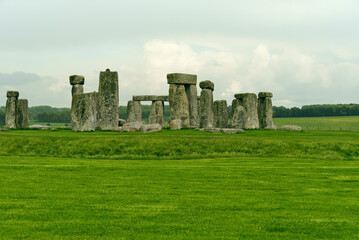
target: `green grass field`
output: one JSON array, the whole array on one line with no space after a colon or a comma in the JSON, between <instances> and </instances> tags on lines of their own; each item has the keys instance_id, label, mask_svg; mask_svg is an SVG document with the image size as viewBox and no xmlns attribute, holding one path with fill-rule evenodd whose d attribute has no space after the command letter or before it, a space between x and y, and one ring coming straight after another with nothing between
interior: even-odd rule
<instances>
[{"instance_id":1,"label":"green grass field","mask_svg":"<svg viewBox=\"0 0 359 240\"><path fill-rule=\"evenodd\" d=\"M359 239L359 190L359 131L315 131L289 132L266 130L254 130L235 135L215 134L187 129L179 131L164 130L155 134L106 132L75 133L69 130L42 131L36 130L0 131L0 239Z\"/></svg>"},{"instance_id":2,"label":"green grass field","mask_svg":"<svg viewBox=\"0 0 359 240\"><path fill-rule=\"evenodd\" d=\"M304 117L296 118L273 118L274 122L277 126L288 125L298 125L302 127L302 129L309 130L340 130L359 131L359 116L338 116L334 117L312 117L302 118Z\"/></svg>"}]
</instances>

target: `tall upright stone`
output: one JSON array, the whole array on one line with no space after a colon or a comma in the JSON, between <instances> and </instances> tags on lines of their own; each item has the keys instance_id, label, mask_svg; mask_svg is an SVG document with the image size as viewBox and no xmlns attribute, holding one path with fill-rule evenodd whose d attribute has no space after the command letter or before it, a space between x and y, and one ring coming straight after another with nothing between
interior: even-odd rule
<instances>
[{"instance_id":1,"label":"tall upright stone","mask_svg":"<svg viewBox=\"0 0 359 240\"><path fill-rule=\"evenodd\" d=\"M259 127L258 112L258 102L257 95L253 93L242 93L240 94L236 94L235 97L238 101L238 105L243 107L244 111L243 126L244 129L258 129Z\"/></svg>"},{"instance_id":2,"label":"tall upright stone","mask_svg":"<svg viewBox=\"0 0 359 240\"><path fill-rule=\"evenodd\" d=\"M239 105L239 101L238 99L234 99L232 102L231 114L229 115L231 116L230 127L239 129L243 129L244 127L245 110L244 110L243 106L241 106Z\"/></svg>"},{"instance_id":3,"label":"tall upright stone","mask_svg":"<svg viewBox=\"0 0 359 240\"><path fill-rule=\"evenodd\" d=\"M80 94L84 92L83 86L85 81L84 76L77 75L73 75L69 77L70 83L72 86L72 95L76 94Z\"/></svg>"},{"instance_id":4,"label":"tall upright stone","mask_svg":"<svg viewBox=\"0 0 359 240\"><path fill-rule=\"evenodd\" d=\"M97 112L98 94L96 91L91 93L74 94L72 98L71 117L72 131L95 131L96 127L97 117Z\"/></svg>"},{"instance_id":5,"label":"tall upright stone","mask_svg":"<svg viewBox=\"0 0 359 240\"><path fill-rule=\"evenodd\" d=\"M214 127L219 128L227 128L228 122L228 116L227 105L227 101L223 100L216 100L218 101L214 101L213 109L214 115Z\"/></svg>"},{"instance_id":6,"label":"tall upright stone","mask_svg":"<svg viewBox=\"0 0 359 240\"><path fill-rule=\"evenodd\" d=\"M200 127L203 128L212 128L213 126L214 119L213 106L213 97L214 85L215 84L208 80L200 82L200 88L202 89L201 93L200 102Z\"/></svg>"},{"instance_id":7,"label":"tall upright stone","mask_svg":"<svg viewBox=\"0 0 359 240\"><path fill-rule=\"evenodd\" d=\"M152 104L149 116L149 124L160 124L162 128L165 126L164 113L164 102L162 101L153 101Z\"/></svg>"},{"instance_id":8,"label":"tall upright stone","mask_svg":"<svg viewBox=\"0 0 359 240\"><path fill-rule=\"evenodd\" d=\"M198 127L198 119L197 90L196 86L197 82L197 76L195 75L179 73L172 73L167 75L167 81L170 85L169 92L170 118L170 124L171 129L177 129L183 127ZM171 124L173 120L177 124Z\"/></svg>"},{"instance_id":9,"label":"tall upright stone","mask_svg":"<svg viewBox=\"0 0 359 240\"><path fill-rule=\"evenodd\" d=\"M19 92L15 91L8 91L7 94L6 110L5 123L6 127L11 128L16 128L17 126L17 121L16 123L17 117L16 119L18 103Z\"/></svg>"},{"instance_id":10,"label":"tall upright stone","mask_svg":"<svg viewBox=\"0 0 359 240\"><path fill-rule=\"evenodd\" d=\"M192 84L185 85L185 88L188 100L189 105L190 123L190 127L199 127L199 116L198 112L199 112L198 108L197 91L197 86Z\"/></svg>"},{"instance_id":11,"label":"tall upright stone","mask_svg":"<svg viewBox=\"0 0 359 240\"><path fill-rule=\"evenodd\" d=\"M29 122L28 105L28 100L26 99L19 99L18 101L16 119L17 117L16 123L17 121L17 128L29 128Z\"/></svg>"},{"instance_id":12,"label":"tall upright stone","mask_svg":"<svg viewBox=\"0 0 359 240\"><path fill-rule=\"evenodd\" d=\"M268 128L270 129L274 128L273 120L272 118L273 114L272 109L272 102L271 98L273 97L273 94L269 92L260 92L258 95L258 112L259 124L261 128Z\"/></svg>"},{"instance_id":13,"label":"tall upright stone","mask_svg":"<svg viewBox=\"0 0 359 240\"><path fill-rule=\"evenodd\" d=\"M118 127L119 113L119 92L118 73L115 71L111 73L110 69L106 69L106 71L100 73L99 87L98 96L98 106L97 125L98 129L103 130L113 130Z\"/></svg>"},{"instance_id":14,"label":"tall upright stone","mask_svg":"<svg viewBox=\"0 0 359 240\"><path fill-rule=\"evenodd\" d=\"M133 122L142 122L142 115L141 102L139 101L128 101L127 108L127 121L128 123Z\"/></svg>"}]
</instances>

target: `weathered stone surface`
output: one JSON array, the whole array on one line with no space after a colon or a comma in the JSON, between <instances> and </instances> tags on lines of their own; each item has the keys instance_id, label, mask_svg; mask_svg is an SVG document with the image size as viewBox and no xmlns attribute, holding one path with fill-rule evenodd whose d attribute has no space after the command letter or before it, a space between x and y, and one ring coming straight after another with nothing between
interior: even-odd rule
<instances>
[{"instance_id":1,"label":"weathered stone surface","mask_svg":"<svg viewBox=\"0 0 359 240\"><path fill-rule=\"evenodd\" d=\"M83 85L73 85L72 88L72 95L77 94L82 94L84 91Z\"/></svg>"},{"instance_id":2,"label":"weathered stone surface","mask_svg":"<svg viewBox=\"0 0 359 240\"><path fill-rule=\"evenodd\" d=\"M18 102L16 118L17 118L16 123L17 128L29 128L29 122L28 105L28 100L26 99L19 99Z\"/></svg>"},{"instance_id":3,"label":"weathered stone surface","mask_svg":"<svg viewBox=\"0 0 359 240\"><path fill-rule=\"evenodd\" d=\"M273 97L273 94L270 92L259 92L258 97L259 98L268 98L266 97L271 98Z\"/></svg>"},{"instance_id":4,"label":"weathered stone surface","mask_svg":"<svg viewBox=\"0 0 359 240\"><path fill-rule=\"evenodd\" d=\"M135 122L129 122L125 124L124 124L123 128L125 131L132 132L139 132L141 127L144 125L142 121L137 121Z\"/></svg>"},{"instance_id":5,"label":"weathered stone surface","mask_svg":"<svg viewBox=\"0 0 359 240\"><path fill-rule=\"evenodd\" d=\"M232 114L230 126L233 128L239 129L243 129L244 127L245 111L244 107L240 106L238 100L234 100L232 104L232 111L231 109Z\"/></svg>"},{"instance_id":6,"label":"weathered stone surface","mask_svg":"<svg viewBox=\"0 0 359 240\"><path fill-rule=\"evenodd\" d=\"M137 96L133 96L133 101L169 101L169 96L165 96L151 95L139 95Z\"/></svg>"},{"instance_id":7,"label":"weathered stone surface","mask_svg":"<svg viewBox=\"0 0 359 240\"><path fill-rule=\"evenodd\" d=\"M221 129L219 128L204 128L200 130L203 131L204 131L212 133L220 133L221 131Z\"/></svg>"},{"instance_id":8,"label":"weathered stone surface","mask_svg":"<svg viewBox=\"0 0 359 240\"><path fill-rule=\"evenodd\" d=\"M212 128L213 126L214 115L213 112L213 91L209 89L202 89L201 93L201 97L200 102L201 102L200 109L200 127L203 128Z\"/></svg>"},{"instance_id":9,"label":"weathered stone surface","mask_svg":"<svg viewBox=\"0 0 359 240\"><path fill-rule=\"evenodd\" d=\"M245 93L241 94L236 94L235 96L238 100L238 104L243 107L245 111L244 118L244 124L243 129L258 129L259 127L258 112L258 100L256 94L252 93Z\"/></svg>"},{"instance_id":10,"label":"weathered stone surface","mask_svg":"<svg viewBox=\"0 0 359 240\"><path fill-rule=\"evenodd\" d=\"M214 91L214 83L208 80L207 80L200 82L200 85L199 85L201 89L209 89L213 91Z\"/></svg>"},{"instance_id":11,"label":"weathered stone surface","mask_svg":"<svg viewBox=\"0 0 359 240\"><path fill-rule=\"evenodd\" d=\"M161 127L164 127L165 123L164 116L164 105L163 101L153 101L152 104L149 116L149 123L150 125L155 124L160 124Z\"/></svg>"},{"instance_id":12,"label":"weathered stone surface","mask_svg":"<svg viewBox=\"0 0 359 240\"><path fill-rule=\"evenodd\" d=\"M281 127L280 130L291 131L302 131L302 128L300 126L292 125L285 125Z\"/></svg>"},{"instance_id":13,"label":"weathered stone surface","mask_svg":"<svg viewBox=\"0 0 359 240\"><path fill-rule=\"evenodd\" d=\"M181 121L181 127L189 127L190 125L190 121L189 104L187 95L185 90L185 86L181 85L171 84L169 90L169 94L170 116L170 122L174 120L180 119Z\"/></svg>"},{"instance_id":14,"label":"weathered stone surface","mask_svg":"<svg viewBox=\"0 0 359 240\"><path fill-rule=\"evenodd\" d=\"M195 85L185 85L185 89L187 96L189 105L190 123L190 127L194 128L199 127L199 111L197 91L197 86Z\"/></svg>"},{"instance_id":15,"label":"weathered stone surface","mask_svg":"<svg viewBox=\"0 0 359 240\"><path fill-rule=\"evenodd\" d=\"M95 131L96 127L97 113L98 93L94 92L93 93L75 94L72 98L71 119L72 123L71 124L73 131Z\"/></svg>"},{"instance_id":16,"label":"weathered stone surface","mask_svg":"<svg viewBox=\"0 0 359 240\"><path fill-rule=\"evenodd\" d=\"M84 76L77 75L73 75L69 77L70 83L72 85L84 85L85 78L84 77Z\"/></svg>"},{"instance_id":17,"label":"weathered stone surface","mask_svg":"<svg viewBox=\"0 0 359 240\"><path fill-rule=\"evenodd\" d=\"M167 74L167 80L168 84L177 84L182 85L187 84L196 85L197 83L197 77L196 75L180 73L169 73L171 74Z\"/></svg>"},{"instance_id":18,"label":"weathered stone surface","mask_svg":"<svg viewBox=\"0 0 359 240\"><path fill-rule=\"evenodd\" d=\"M226 134L233 134L246 132L242 129L238 129L228 128L223 128L222 130L221 128L221 132L225 133Z\"/></svg>"},{"instance_id":19,"label":"weathered stone surface","mask_svg":"<svg viewBox=\"0 0 359 240\"><path fill-rule=\"evenodd\" d=\"M216 101L215 101L213 106L214 118L214 127L221 128L226 128L228 124L228 119L227 102L224 100L218 100Z\"/></svg>"},{"instance_id":20,"label":"weathered stone surface","mask_svg":"<svg viewBox=\"0 0 359 240\"><path fill-rule=\"evenodd\" d=\"M140 131L146 133L153 132L157 132L162 130L162 126L160 124L156 123L154 124L146 124L141 126Z\"/></svg>"},{"instance_id":21,"label":"weathered stone surface","mask_svg":"<svg viewBox=\"0 0 359 240\"><path fill-rule=\"evenodd\" d=\"M32 125L28 127L31 128L43 130L52 130L54 129L50 126L42 125Z\"/></svg>"},{"instance_id":22,"label":"weathered stone surface","mask_svg":"<svg viewBox=\"0 0 359 240\"><path fill-rule=\"evenodd\" d=\"M170 129L173 130L180 130L182 127L181 123L182 123L181 119L173 119L175 120L170 120L169 125Z\"/></svg>"},{"instance_id":23,"label":"weathered stone surface","mask_svg":"<svg viewBox=\"0 0 359 240\"><path fill-rule=\"evenodd\" d=\"M17 126L16 120L18 119L16 117L18 105L18 99L19 93L16 91L9 91L8 90L7 95L5 118L5 126L8 128L16 128Z\"/></svg>"},{"instance_id":24,"label":"weathered stone surface","mask_svg":"<svg viewBox=\"0 0 359 240\"><path fill-rule=\"evenodd\" d=\"M127 121L128 123L133 122L142 122L142 115L141 102L139 101L128 101L127 108Z\"/></svg>"},{"instance_id":25,"label":"weathered stone surface","mask_svg":"<svg viewBox=\"0 0 359 240\"><path fill-rule=\"evenodd\" d=\"M97 128L101 130L112 130L118 127L119 111L119 93L118 74L116 71L112 72L108 69L104 72L100 72L99 88L98 97L97 124Z\"/></svg>"},{"instance_id":26,"label":"weathered stone surface","mask_svg":"<svg viewBox=\"0 0 359 240\"><path fill-rule=\"evenodd\" d=\"M18 98L19 96L19 92L17 91L7 91L7 98L14 97L14 98Z\"/></svg>"},{"instance_id":27,"label":"weathered stone surface","mask_svg":"<svg viewBox=\"0 0 359 240\"><path fill-rule=\"evenodd\" d=\"M273 126L269 126L264 128L264 129L269 130L278 130L278 127L274 125Z\"/></svg>"},{"instance_id":28,"label":"weathered stone surface","mask_svg":"<svg viewBox=\"0 0 359 240\"><path fill-rule=\"evenodd\" d=\"M119 119L119 123L118 126L121 127L125 124L127 123L127 121L123 119Z\"/></svg>"},{"instance_id":29,"label":"weathered stone surface","mask_svg":"<svg viewBox=\"0 0 359 240\"><path fill-rule=\"evenodd\" d=\"M271 128L274 126L272 118L273 113L272 110L272 102L270 97L259 97L258 100L258 114L259 124L261 128ZM258 95L263 96L268 96L271 94L267 93L263 93L263 92Z\"/></svg>"}]
</instances>

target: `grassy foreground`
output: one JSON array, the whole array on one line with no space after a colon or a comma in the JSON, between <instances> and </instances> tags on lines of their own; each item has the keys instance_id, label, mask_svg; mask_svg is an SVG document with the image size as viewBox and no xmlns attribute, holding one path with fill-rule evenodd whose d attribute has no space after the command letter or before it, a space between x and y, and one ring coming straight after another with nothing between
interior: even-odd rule
<instances>
[{"instance_id":1,"label":"grassy foreground","mask_svg":"<svg viewBox=\"0 0 359 240\"><path fill-rule=\"evenodd\" d=\"M359 174L359 132L319 131L289 132L262 130L233 135L213 134L193 130L169 131L149 134L108 132L76 133L66 130L47 131L25 130L0 132L0 239L299 239L359 239L359 218L358 192Z\"/></svg>"}]
</instances>

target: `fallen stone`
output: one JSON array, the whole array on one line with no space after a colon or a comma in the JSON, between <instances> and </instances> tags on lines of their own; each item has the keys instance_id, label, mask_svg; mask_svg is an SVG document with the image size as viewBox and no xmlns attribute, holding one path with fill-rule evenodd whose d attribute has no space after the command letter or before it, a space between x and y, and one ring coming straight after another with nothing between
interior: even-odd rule
<instances>
[{"instance_id":1,"label":"fallen stone","mask_svg":"<svg viewBox=\"0 0 359 240\"><path fill-rule=\"evenodd\" d=\"M206 131L212 133L220 133L221 131L221 129L219 128L203 128L203 131Z\"/></svg>"},{"instance_id":2,"label":"fallen stone","mask_svg":"<svg viewBox=\"0 0 359 240\"><path fill-rule=\"evenodd\" d=\"M133 96L133 101L169 101L169 96L165 96L149 95L139 95L137 96Z\"/></svg>"},{"instance_id":3,"label":"fallen stone","mask_svg":"<svg viewBox=\"0 0 359 240\"><path fill-rule=\"evenodd\" d=\"M242 129L238 129L228 128L224 128L220 130L222 131L220 132L222 132L226 134L231 134L242 133L246 132Z\"/></svg>"},{"instance_id":4,"label":"fallen stone","mask_svg":"<svg viewBox=\"0 0 359 240\"><path fill-rule=\"evenodd\" d=\"M119 119L119 125L118 126L120 127L124 125L125 123L126 125L126 120L123 119Z\"/></svg>"},{"instance_id":5,"label":"fallen stone","mask_svg":"<svg viewBox=\"0 0 359 240\"><path fill-rule=\"evenodd\" d=\"M138 122L131 122L124 124L123 129L124 131L133 132L139 132L142 126L144 125L143 122L136 121Z\"/></svg>"},{"instance_id":6,"label":"fallen stone","mask_svg":"<svg viewBox=\"0 0 359 240\"><path fill-rule=\"evenodd\" d=\"M214 91L214 83L208 80L204 80L206 81L201 81L199 85L201 89L209 89L213 91Z\"/></svg>"},{"instance_id":7,"label":"fallen stone","mask_svg":"<svg viewBox=\"0 0 359 240\"><path fill-rule=\"evenodd\" d=\"M174 84L183 85L187 84L196 85L197 83L197 75L188 74L180 73L169 73L171 74L167 74L167 80L168 84Z\"/></svg>"},{"instance_id":8,"label":"fallen stone","mask_svg":"<svg viewBox=\"0 0 359 240\"><path fill-rule=\"evenodd\" d=\"M142 125L140 129L140 131L146 133L153 132L157 132L162 130L162 126L160 124L156 123L154 124L150 124Z\"/></svg>"},{"instance_id":9,"label":"fallen stone","mask_svg":"<svg viewBox=\"0 0 359 240\"><path fill-rule=\"evenodd\" d=\"M270 130L278 130L278 127L274 125L266 127L263 129Z\"/></svg>"},{"instance_id":10,"label":"fallen stone","mask_svg":"<svg viewBox=\"0 0 359 240\"><path fill-rule=\"evenodd\" d=\"M183 122L179 119L175 119L173 120L172 120L169 122L169 126L171 130L180 130L182 127L181 122Z\"/></svg>"},{"instance_id":11,"label":"fallen stone","mask_svg":"<svg viewBox=\"0 0 359 240\"><path fill-rule=\"evenodd\" d=\"M28 128L36 129L45 130L52 130L55 128L50 127L52 126L42 125L32 125Z\"/></svg>"},{"instance_id":12,"label":"fallen stone","mask_svg":"<svg viewBox=\"0 0 359 240\"><path fill-rule=\"evenodd\" d=\"M300 126L294 125L285 125L281 127L280 130L289 131L302 131L302 128Z\"/></svg>"}]
</instances>

